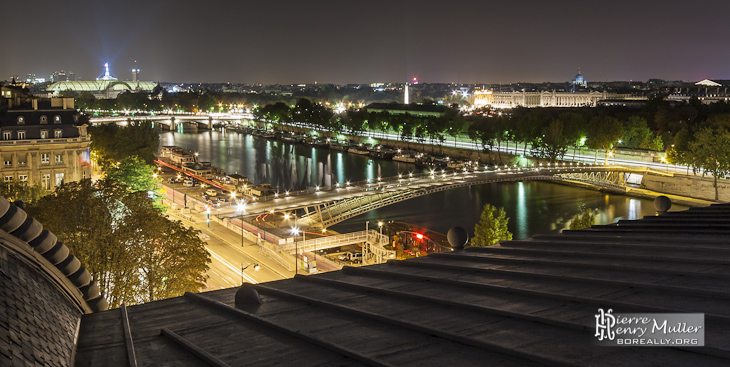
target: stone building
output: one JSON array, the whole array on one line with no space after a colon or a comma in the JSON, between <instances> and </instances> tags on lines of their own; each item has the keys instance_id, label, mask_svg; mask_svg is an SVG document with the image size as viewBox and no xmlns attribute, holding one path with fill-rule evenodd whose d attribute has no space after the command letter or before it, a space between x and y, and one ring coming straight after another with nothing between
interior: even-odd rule
<instances>
[{"instance_id":1,"label":"stone building","mask_svg":"<svg viewBox=\"0 0 730 367\"><path fill-rule=\"evenodd\" d=\"M547 91L516 91L504 92L488 90L486 91L477 91L474 95L474 104L476 107L491 106L495 108L536 107L595 107L599 101L608 98L607 93L594 91L588 92L577 92L573 93L569 92Z\"/></svg>"},{"instance_id":2,"label":"stone building","mask_svg":"<svg viewBox=\"0 0 730 367\"><path fill-rule=\"evenodd\" d=\"M4 103L8 107L0 111L0 153L2 160L0 167L0 175L3 181L18 180L32 185L39 184L50 191L64 182L90 178L89 155L90 139L86 130L87 126L80 123L78 114L74 107L73 98L38 99L34 98L12 98Z\"/></svg>"}]
</instances>

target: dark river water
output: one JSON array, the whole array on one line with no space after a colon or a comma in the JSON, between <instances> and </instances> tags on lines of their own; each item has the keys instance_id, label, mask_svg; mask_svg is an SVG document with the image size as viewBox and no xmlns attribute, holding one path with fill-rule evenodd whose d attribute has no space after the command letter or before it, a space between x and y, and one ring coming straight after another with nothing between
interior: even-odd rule
<instances>
[{"instance_id":1,"label":"dark river water","mask_svg":"<svg viewBox=\"0 0 730 367\"><path fill-rule=\"evenodd\" d=\"M347 232L364 229L366 220L373 226L379 221L398 221L411 223L445 234L452 226L462 226L472 235L483 206L487 203L504 208L509 218L509 227L515 239L527 238L534 234L557 233L566 228L570 219L579 212L580 204L593 209L596 215L596 224L607 224L622 219L635 219L656 214L652 200L612 194L545 182L520 182L485 184L435 193L375 210L331 227L334 231ZM230 173L237 173L247 177L255 184L269 183L281 192L345 182L394 176L411 172L426 172L412 164L376 159L358 155L288 143L241 134L218 131L197 133L161 132L161 146L175 145L198 152L200 161L208 161ZM673 205L672 210L685 210L684 206Z\"/></svg>"}]
</instances>

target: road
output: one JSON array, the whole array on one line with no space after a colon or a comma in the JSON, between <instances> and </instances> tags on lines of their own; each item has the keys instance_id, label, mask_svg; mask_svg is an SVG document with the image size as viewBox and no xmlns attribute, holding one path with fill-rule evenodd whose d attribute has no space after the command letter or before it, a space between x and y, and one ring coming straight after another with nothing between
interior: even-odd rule
<instances>
[{"instance_id":1,"label":"road","mask_svg":"<svg viewBox=\"0 0 730 367\"><path fill-rule=\"evenodd\" d=\"M214 290L239 286L242 282L255 283L267 282L289 278L293 276L293 272L288 271L277 265L259 253L257 244L246 240L241 241L240 236L217 223L211 221L210 226L205 222L203 214L191 214L190 217L194 222L177 214L172 214L173 210L168 210L168 217L180 220L186 225L202 231L204 239L207 243L206 248L211 255L211 261L210 268L207 274L209 278L206 283L206 290ZM260 264L259 270L255 270L255 266L251 264ZM249 266L242 271L242 267Z\"/></svg>"}]
</instances>

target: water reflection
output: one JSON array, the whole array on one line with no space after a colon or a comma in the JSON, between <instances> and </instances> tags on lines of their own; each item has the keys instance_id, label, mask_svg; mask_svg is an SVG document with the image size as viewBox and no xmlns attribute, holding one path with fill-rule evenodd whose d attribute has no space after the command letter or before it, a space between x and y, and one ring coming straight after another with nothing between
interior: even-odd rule
<instances>
[{"instance_id":1,"label":"water reflection","mask_svg":"<svg viewBox=\"0 0 730 367\"><path fill-rule=\"evenodd\" d=\"M365 229L365 221L390 220L407 222L444 233L453 226L462 226L471 234L485 203L504 208L510 218L509 227L515 239L527 238L538 233L557 233L568 226L569 220L579 212L581 202L596 212L596 224L612 223L620 219L635 219L655 214L652 200L632 198L621 195L610 195L595 191L543 182L519 182L479 185L435 193L372 211L334 226L334 230L344 232ZM199 158L229 172L247 176L254 184L269 183L280 192L368 179L374 180L378 178L425 171L407 163L370 159L364 156L296 145L235 133L212 132L184 133L162 132L161 145L176 145L199 152ZM687 207L674 205L672 210L683 210Z\"/></svg>"}]
</instances>

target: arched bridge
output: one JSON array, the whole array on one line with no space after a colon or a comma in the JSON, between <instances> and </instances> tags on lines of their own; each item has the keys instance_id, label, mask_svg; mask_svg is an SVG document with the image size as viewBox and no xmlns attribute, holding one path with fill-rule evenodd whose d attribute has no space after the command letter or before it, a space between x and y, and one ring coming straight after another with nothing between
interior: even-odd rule
<instances>
[{"instance_id":1,"label":"arched bridge","mask_svg":"<svg viewBox=\"0 0 730 367\"><path fill-rule=\"evenodd\" d=\"M361 182L340 184L308 190L287 196L268 197L256 202L247 204L246 211L250 213L304 209L306 214L300 218L309 222L310 226L325 228L372 210L431 193L467 186L489 183L531 180L562 181L578 181L600 187L605 190L615 192L625 192L632 175L641 175L647 173L649 169L617 166L562 165L547 167L503 169L489 170L440 171L422 174L410 174ZM234 217L238 215L232 207L227 210L222 210L222 216Z\"/></svg>"},{"instance_id":2,"label":"arched bridge","mask_svg":"<svg viewBox=\"0 0 730 367\"><path fill-rule=\"evenodd\" d=\"M168 114L146 115L134 115L120 114L116 116L111 116L91 117L90 121L92 125L105 124L115 124L123 126L134 123L136 121L151 121L169 127L170 130L176 130L182 125L186 125L198 128L204 128L211 129L214 124L221 123L240 123L242 119L248 119L253 117L249 114L209 113L211 114Z\"/></svg>"}]
</instances>

